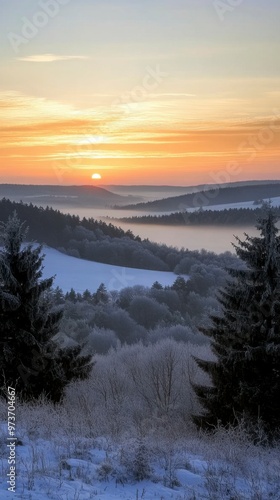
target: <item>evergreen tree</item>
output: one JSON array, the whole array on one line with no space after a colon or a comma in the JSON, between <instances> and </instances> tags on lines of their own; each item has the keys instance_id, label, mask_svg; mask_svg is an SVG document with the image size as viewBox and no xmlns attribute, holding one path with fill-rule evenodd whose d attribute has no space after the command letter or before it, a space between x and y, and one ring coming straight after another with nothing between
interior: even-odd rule
<instances>
[{"instance_id":1,"label":"evergreen tree","mask_svg":"<svg viewBox=\"0 0 280 500\"><path fill-rule=\"evenodd\" d=\"M92 296L91 292L87 289L83 292L82 299L88 302L90 302L92 300Z\"/></svg>"},{"instance_id":2,"label":"evergreen tree","mask_svg":"<svg viewBox=\"0 0 280 500\"><path fill-rule=\"evenodd\" d=\"M65 297L65 299L70 301L74 303L77 302L77 295L74 289L72 287L70 291L71 292L66 292Z\"/></svg>"},{"instance_id":3,"label":"evergreen tree","mask_svg":"<svg viewBox=\"0 0 280 500\"><path fill-rule=\"evenodd\" d=\"M152 286L151 289L162 290L163 290L163 286L157 281L155 281Z\"/></svg>"},{"instance_id":4,"label":"evergreen tree","mask_svg":"<svg viewBox=\"0 0 280 500\"><path fill-rule=\"evenodd\" d=\"M109 295L105 286L104 283L101 283L96 292L94 295L94 303L97 304L101 304L99 303L106 304L109 302Z\"/></svg>"},{"instance_id":5,"label":"evergreen tree","mask_svg":"<svg viewBox=\"0 0 280 500\"><path fill-rule=\"evenodd\" d=\"M58 332L62 313L62 309L55 309L52 291L53 278L42 279L42 266L44 257L41 253L42 246L22 245L28 232L20 222L16 213L8 219L6 224L0 224L2 249L0 253L0 340L1 344L0 359L0 385L3 391L9 385L16 388L23 399L38 398L42 393L54 401L59 401L68 382L74 378L84 378L90 373L90 357L80 357L80 347L74 351L60 349L53 339Z\"/></svg>"},{"instance_id":6,"label":"evergreen tree","mask_svg":"<svg viewBox=\"0 0 280 500\"><path fill-rule=\"evenodd\" d=\"M137 481L142 481L151 477L152 471L149 464L149 453L147 448L145 444L141 438L138 438L136 442L136 447L134 451L134 456L132 460L131 467L134 478Z\"/></svg>"},{"instance_id":7,"label":"evergreen tree","mask_svg":"<svg viewBox=\"0 0 280 500\"><path fill-rule=\"evenodd\" d=\"M260 419L268 433L272 433L276 428L280 428L280 239L276 225L277 218L269 205L258 221L257 226L261 236L251 237L246 234L245 242L236 237L239 244L235 245L236 253L245 262L244 270L229 270L232 278L220 295L219 299L223 309L222 317L212 316L212 328L202 331L211 338L215 361L196 360L199 366L209 375L212 384L210 387L198 386L194 387L205 412L201 415L193 418L199 427L210 428L219 422L224 425L237 423L240 417L253 424Z\"/></svg>"}]
</instances>

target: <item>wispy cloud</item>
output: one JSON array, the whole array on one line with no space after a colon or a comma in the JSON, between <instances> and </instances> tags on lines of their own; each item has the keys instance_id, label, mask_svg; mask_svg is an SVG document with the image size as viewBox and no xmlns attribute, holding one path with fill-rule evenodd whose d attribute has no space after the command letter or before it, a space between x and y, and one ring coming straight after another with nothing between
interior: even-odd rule
<instances>
[{"instance_id":1,"label":"wispy cloud","mask_svg":"<svg viewBox=\"0 0 280 500\"><path fill-rule=\"evenodd\" d=\"M17 58L17 60L28 62L43 63L48 62L46 63L53 62L61 61L74 60L85 60L90 58L88 56L78 55L57 55L49 53L45 54L31 55L29 56Z\"/></svg>"},{"instance_id":2,"label":"wispy cloud","mask_svg":"<svg viewBox=\"0 0 280 500\"><path fill-rule=\"evenodd\" d=\"M153 93L149 94L150 99L151 98L156 98L158 99L168 97L180 98L189 97L196 97L196 94L190 93L158 93L154 94Z\"/></svg>"}]
</instances>

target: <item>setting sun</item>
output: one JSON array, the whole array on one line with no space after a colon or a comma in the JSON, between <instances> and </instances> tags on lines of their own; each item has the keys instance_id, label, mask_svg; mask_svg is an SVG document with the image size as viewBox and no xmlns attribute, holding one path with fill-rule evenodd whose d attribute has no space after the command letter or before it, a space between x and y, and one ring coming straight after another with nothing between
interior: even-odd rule
<instances>
[{"instance_id":1,"label":"setting sun","mask_svg":"<svg viewBox=\"0 0 280 500\"><path fill-rule=\"evenodd\" d=\"M100 180L102 178L100 174L99 173L95 173L92 175L92 179L95 180Z\"/></svg>"}]
</instances>

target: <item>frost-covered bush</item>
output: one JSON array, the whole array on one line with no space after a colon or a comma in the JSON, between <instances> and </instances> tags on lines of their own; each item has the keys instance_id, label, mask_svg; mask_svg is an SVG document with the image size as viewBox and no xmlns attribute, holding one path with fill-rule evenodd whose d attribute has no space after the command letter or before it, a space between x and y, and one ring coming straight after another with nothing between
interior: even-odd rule
<instances>
[{"instance_id":1,"label":"frost-covered bush","mask_svg":"<svg viewBox=\"0 0 280 500\"><path fill-rule=\"evenodd\" d=\"M188 287L190 291L193 291L203 296L206 296L212 287L215 288L225 286L226 281L229 277L227 272L222 268L217 266L211 265L196 264L191 267L190 273L191 277L188 283Z\"/></svg>"},{"instance_id":2,"label":"frost-covered bush","mask_svg":"<svg viewBox=\"0 0 280 500\"><path fill-rule=\"evenodd\" d=\"M111 348L117 348L120 343L118 338L115 332L111 330L102 328L95 327L90 333L87 337L86 341L85 350L88 353L106 354Z\"/></svg>"},{"instance_id":3,"label":"frost-covered bush","mask_svg":"<svg viewBox=\"0 0 280 500\"><path fill-rule=\"evenodd\" d=\"M140 438L136 438L135 440L130 440L122 447L120 455L120 459L121 463L125 468L127 473L130 480L141 481L151 478L152 474L152 469L150 463L151 457L151 453L144 439Z\"/></svg>"},{"instance_id":4,"label":"frost-covered bush","mask_svg":"<svg viewBox=\"0 0 280 500\"><path fill-rule=\"evenodd\" d=\"M61 324L59 339L64 345L68 345L69 341L86 346L86 351L92 354L109 352L110 347L116 348L117 344L116 339L122 344L134 344L140 341L146 344L150 342L154 343L166 338L172 338L179 341L203 343L203 338L199 333L199 327L209 327L211 314L220 314L221 307L217 298L215 286L223 281L227 274L217 266L210 266L208 273L205 264L195 264L193 274L189 280L179 276L171 287L164 287L157 282L150 288L141 286L127 287L118 292L106 292L106 301L96 301L96 295L86 291L82 294L78 294L72 289L66 296L64 314ZM103 335L99 333L104 330L114 332ZM63 299L59 296L59 301Z\"/></svg>"},{"instance_id":5,"label":"frost-covered bush","mask_svg":"<svg viewBox=\"0 0 280 500\"><path fill-rule=\"evenodd\" d=\"M126 287L121 290L118 295L117 303L122 309L126 309L127 310L130 304L135 297L140 296L147 296L149 293L149 288L139 285L137 285L133 287Z\"/></svg>"},{"instance_id":6,"label":"frost-covered bush","mask_svg":"<svg viewBox=\"0 0 280 500\"><path fill-rule=\"evenodd\" d=\"M74 399L68 397L57 406L43 400L32 404L17 403L17 432L21 442L17 448L17 487L30 497L87 499L112 494L126 498L146 498L146 492L158 497L185 499L203 498L216 499L279 499L280 465L279 442L270 447L252 444L242 424L236 428L218 428L214 434L197 433L189 424L187 433L175 418L163 423L158 419L155 426L148 418L140 433L125 422L113 438L109 426L102 428L88 396L89 380L76 385L75 396L81 405L73 405ZM7 456L5 448L0 473L0 498L4 495L8 470L5 465ZM103 411L99 418L107 419L107 412ZM90 420L92 428L89 433Z\"/></svg>"},{"instance_id":7,"label":"frost-covered bush","mask_svg":"<svg viewBox=\"0 0 280 500\"><path fill-rule=\"evenodd\" d=\"M179 342L189 342L196 345L201 345L209 342L207 338L198 332L193 330L188 326L178 325L167 327L158 327L153 330L149 331L147 339L147 343L151 343L153 344L165 339L171 339L175 340Z\"/></svg>"},{"instance_id":8,"label":"frost-covered bush","mask_svg":"<svg viewBox=\"0 0 280 500\"><path fill-rule=\"evenodd\" d=\"M152 287L149 293L150 297L155 299L158 303L166 305L171 311L179 311L181 307L180 299L177 292L174 290L160 290Z\"/></svg>"},{"instance_id":9,"label":"frost-covered bush","mask_svg":"<svg viewBox=\"0 0 280 500\"><path fill-rule=\"evenodd\" d=\"M111 306L106 306L108 307L103 307L96 310L91 320L90 321L90 325L94 327L105 328L114 331L117 337L123 345L125 343L130 344L135 343L142 339L144 339L146 335L146 332L142 325L138 324L133 318L131 318L127 311Z\"/></svg>"},{"instance_id":10,"label":"frost-covered bush","mask_svg":"<svg viewBox=\"0 0 280 500\"><path fill-rule=\"evenodd\" d=\"M142 326L146 328L153 328L159 323L169 318L170 314L167 306L163 304L159 304L156 300L148 297L135 297L132 301L130 305L128 310L131 317L138 323Z\"/></svg>"},{"instance_id":11,"label":"frost-covered bush","mask_svg":"<svg viewBox=\"0 0 280 500\"><path fill-rule=\"evenodd\" d=\"M198 368L193 359L193 355L208 358L210 349L207 345L199 346L184 342L177 342L171 339L167 339L155 344L125 346L111 351L105 355L96 355L91 378L82 384L73 384L68 388L65 399L65 404L70 412L79 411L81 407L85 407L85 412L91 420L96 432L118 435L121 429L140 431L145 434L148 428L166 426L169 420L183 429L192 426L191 419L191 414L199 408L197 401L194 397L191 383L205 383L207 378Z\"/></svg>"}]
</instances>

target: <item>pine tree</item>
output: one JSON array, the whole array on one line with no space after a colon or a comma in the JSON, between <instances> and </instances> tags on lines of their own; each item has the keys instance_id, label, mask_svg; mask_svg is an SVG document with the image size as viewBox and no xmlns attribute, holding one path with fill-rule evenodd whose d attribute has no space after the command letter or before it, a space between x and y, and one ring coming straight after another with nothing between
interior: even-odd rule
<instances>
[{"instance_id":1,"label":"pine tree","mask_svg":"<svg viewBox=\"0 0 280 500\"><path fill-rule=\"evenodd\" d=\"M260 420L269 434L273 433L275 429L280 428L280 239L276 225L277 217L268 205L263 215L258 220L257 227L261 236L251 237L246 234L244 242L237 238L236 253L245 264L244 269L229 270L231 278L225 289L221 291L219 299L223 309L222 317L212 316L212 328L202 332L211 338L212 351L215 355L215 361L196 360L198 364L210 377L211 387L194 386L195 391L204 409L204 414L194 417L195 424L204 428L210 428L219 422L223 425L236 424L241 417L253 425Z\"/></svg>"},{"instance_id":2,"label":"pine tree","mask_svg":"<svg viewBox=\"0 0 280 500\"><path fill-rule=\"evenodd\" d=\"M149 463L149 452L144 442L140 437L136 441L136 446L134 452L134 456L132 460L131 467L135 481L142 481L151 477L152 472Z\"/></svg>"},{"instance_id":3,"label":"pine tree","mask_svg":"<svg viewBox=\"0 0 280 500\"><path fill-rule=\"evenodd\" d=\"M54 401L58 401L62 398L64 388L72 378L85 378L90 372L89 357L79 357L81 348L75 348L75 352L60 349L54 340L54 336L58 333L62 310L54 307L53 295L51 289L54 278L42 279L43 262L42 247L29 244L23 245L27 232L15 213L8 220L6 224L1 224L0 229L3 248L0 252L0 341L1 345L0 358L0 385L3 391L9 385L16 388L23 399L38 398L42 393Z\"/></svg>"},{"instance_id":4,"label":"pine tree","mask_svg":"<svg viewBox=\"0 0 280 500\"><path fill-rule=\"evenodd\" d=\"M104 283L101 283L96 292L94 295L94 303L97 304L101 304L99 303L106 304L109 302L109 295L107 291L106 287Z\"/></svg>"}]
</instances>

